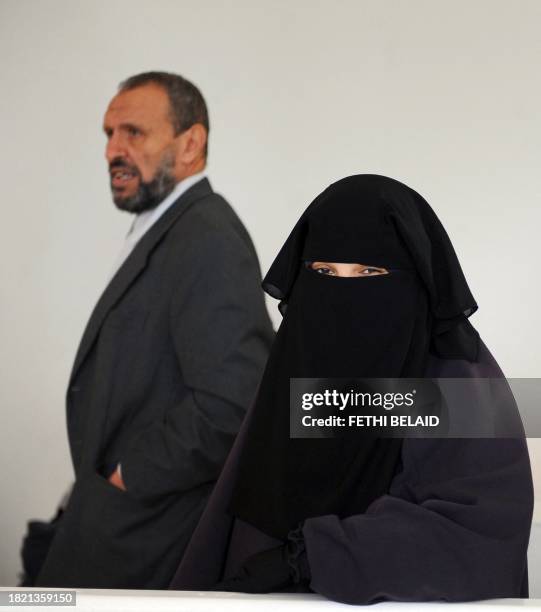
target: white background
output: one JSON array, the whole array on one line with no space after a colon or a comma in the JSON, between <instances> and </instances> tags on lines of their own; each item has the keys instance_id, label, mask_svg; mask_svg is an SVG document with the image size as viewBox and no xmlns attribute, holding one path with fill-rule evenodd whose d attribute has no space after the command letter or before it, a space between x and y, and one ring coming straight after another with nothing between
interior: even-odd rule
<instances>
[{"instance_id":1,"label":"white background","mask_svg":"<svg viewBox=\"0 0 541 612\"><path fill-rule=\"evenodd\" d=\"M206 97L211 117L209 172L214 188L229 199L251 232L265 272L295 221L311 199L332 181L349 174L367 172L386 174L411 185L431 203L450 234L480 309L471 319L509 377L537 377L541 375L540 347L539 230L541 219L539 168L540 119L541 3L537 0L258 0L143 1L139 0L0 0L0 118L2 183L0 253L1 328L0 381L1 440L0 584L15 584L19 566L18 551L28 518L49 518L72 476L65 430L64 392L75 351L89 314L105 284L131 219L115 209L110 200L101 127L102 115L120 80L139 71L158 69L176 71L197 83ZM541 482L541 447L536 439L531 444L536 480Z\"/></svg>"}]
</instances>

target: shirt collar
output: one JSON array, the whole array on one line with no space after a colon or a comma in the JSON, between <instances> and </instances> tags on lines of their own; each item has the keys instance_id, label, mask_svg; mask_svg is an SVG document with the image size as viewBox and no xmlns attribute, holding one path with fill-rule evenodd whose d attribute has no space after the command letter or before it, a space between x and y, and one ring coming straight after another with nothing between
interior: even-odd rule
<instances>
[{"instance_id":1,"label":"shirt collar","mask_svg":"<svg viewBox=\"0 0 541 612\"><path fill-rule=\"evenodd\" d=\"M136 239L141 237L170 207L177 199L191 187L206 176L205 169L178 182L173 190L159 205L152 209L138 214L134 221L129 235Z\"/></svg>"}]
</instances>

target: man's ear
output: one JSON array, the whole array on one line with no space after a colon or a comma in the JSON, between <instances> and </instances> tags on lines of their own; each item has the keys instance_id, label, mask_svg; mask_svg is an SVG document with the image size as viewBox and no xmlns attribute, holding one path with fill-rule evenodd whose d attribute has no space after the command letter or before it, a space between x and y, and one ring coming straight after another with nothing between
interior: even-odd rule
<instances>
[{"instance_id":1,"label":"man's ear","mask_svg":"<svg viewBox=\"0 0 541 612\"><path fill-rule=\"evenodd\" d=\"M207 140L207 131L203 125L197 122L178 136L178 146L177 151L183 164L188 164L192 163L201 157L204 157L204 153Z\"/></svg>"}]
</instances>

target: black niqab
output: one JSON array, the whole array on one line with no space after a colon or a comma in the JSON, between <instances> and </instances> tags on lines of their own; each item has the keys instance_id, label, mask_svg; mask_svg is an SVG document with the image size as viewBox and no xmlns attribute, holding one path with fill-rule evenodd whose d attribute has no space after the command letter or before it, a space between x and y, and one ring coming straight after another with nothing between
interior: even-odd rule
<instances>
[{"instance_id":1,"label":"black niqab","mask_svg":"<svg viewBox=\"0 0 541 612\"><path fill-rule=\"evenodd\" d=\"M466 319L477 308L446 232L427 202L408 186L387 177L367 174L348 177L330 186L311 203L296 225L262 283L265 290L280 301L280 309L284 317L270 355L256 399L229 512L270 535L281 539L307 517L335 514L341 517L362 513L372 501L385 493L400 463L401 440L380 438L312 439L289 439L289 386L291 377L379 378L424 377L429 350L439 357L477 359L478 334ZM313 261L356 263L387 268L389 274L350 278L324 276L304 264Z\"/></svg>"}]
</instances>

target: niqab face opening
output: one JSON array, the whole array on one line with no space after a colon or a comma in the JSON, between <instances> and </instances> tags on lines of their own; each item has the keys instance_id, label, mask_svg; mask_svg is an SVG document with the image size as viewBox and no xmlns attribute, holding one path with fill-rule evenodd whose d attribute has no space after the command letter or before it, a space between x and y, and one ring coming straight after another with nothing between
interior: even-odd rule
<instances>
[{"instance_id":1,"label":"niqab face opening","mask_svg":"<svg viewBox=\"0 0 541 612\"><path fill-rule=\"evenodd\" d=\"M306 518L328 514L343 516L364 512L370 502L385 493L400 464L401 439L289 439L289 378L375 378L424 377L429 351L441 357L476 360L478 335L466 318L477 308L448 237L429 205L420 195L396 180L377 175L357 175L334 183L314 200L295 226L263 281L264 290L279 300L283 316L250 417L249 429L229 512L270 535L282 538ZM351 278L322 275L306 266L311 261L357 263L387 268L388 274Z\"/></svg>"}]
</instances>

